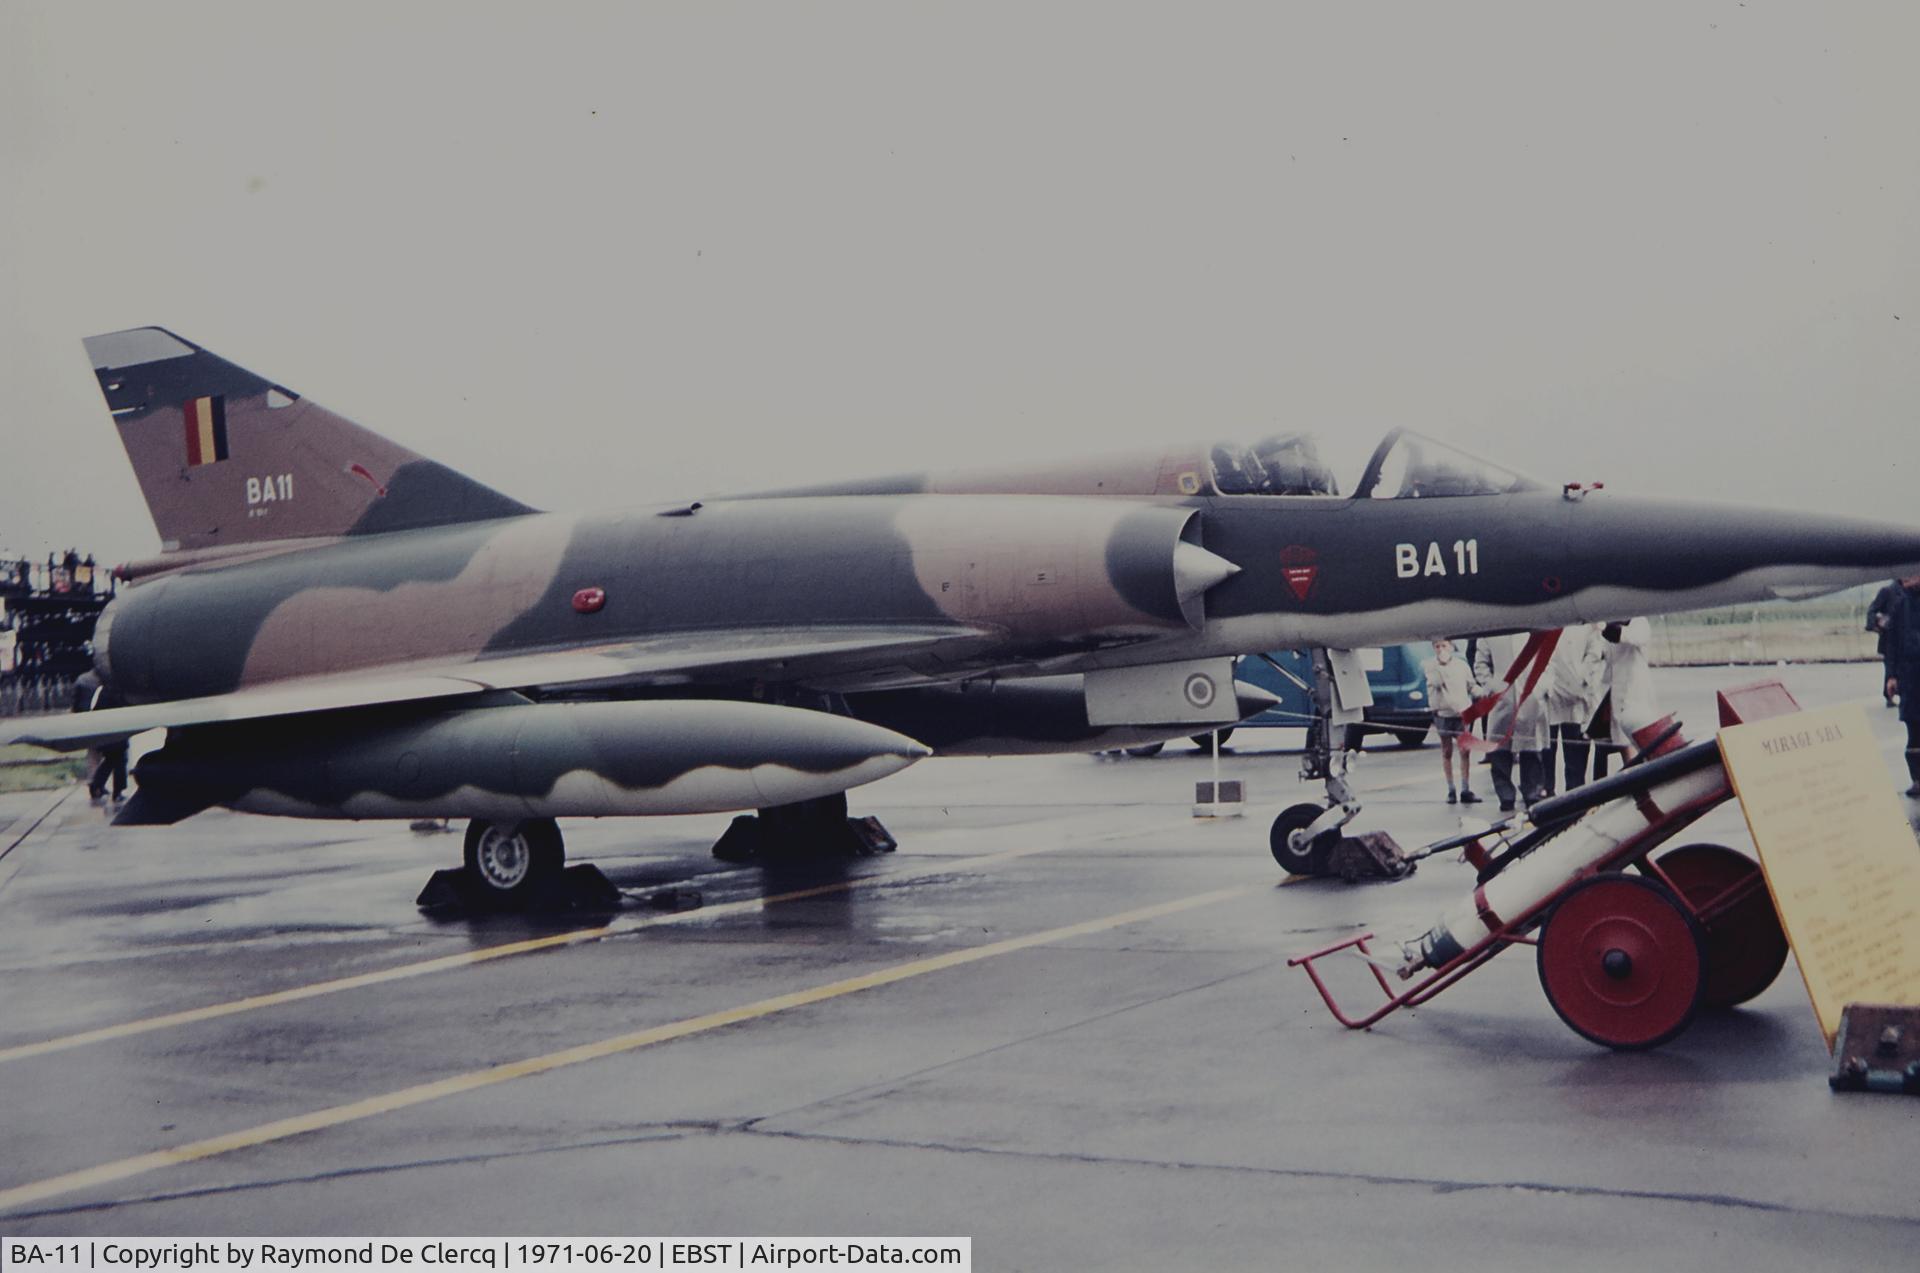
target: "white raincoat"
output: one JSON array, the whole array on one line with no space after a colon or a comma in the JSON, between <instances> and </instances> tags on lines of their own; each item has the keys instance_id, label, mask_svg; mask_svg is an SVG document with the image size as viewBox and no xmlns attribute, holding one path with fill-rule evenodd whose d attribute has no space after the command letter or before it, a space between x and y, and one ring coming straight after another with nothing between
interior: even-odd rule
<instances>
[{"instance_id":1,"label":"white raincoat","mask_svg":"<svg viewBox=\"0 0 1920 1273\"><path fill-rule=\"evenodd\" d=\"M1623 625L1618 642L1597 641L1605 654L1607 692L1611 694L1612 741L1621 746L1630 746L1632 733L1655 721L1661 713L1653 689L1648 654L1652 635L1650 621L1640 616Z\"/></svg>"},{"instance_id":2,"label":"white raincoat","mask_svg":"<svg viewBox=\"0 0 1920 1273\"><path fill-rule=\"evenodd\" d=\"M1503 696L1487 716L1487 738L1495 743L1512 731L1508 749L1516 752L1545 750L1550 744L1546 701L1556 685L1551 661L1531 695L1515 710L1530 673L1522 671L1510 688L1505 685L1505 679L1528 639L1528 633L1517 634L1478 638L1474 662L1477 693L1481 698L1504 690Z\"/></svg>"},{"instance_id":3,"label":"white raincoat","mask_svg":"<svg viewBox=\"0 0 1920 1273\"><path fill-rule=\"evenodd\" d=\"M1591 720L1605 691L1606 662L1605 645L1594 626L1580 625L1563 629L1550 665L1551 690L1546 690L1548 678L1543 678L1548 719L1551 725L1573 724L1585 729Z\"/></svg>"}]
</instances>

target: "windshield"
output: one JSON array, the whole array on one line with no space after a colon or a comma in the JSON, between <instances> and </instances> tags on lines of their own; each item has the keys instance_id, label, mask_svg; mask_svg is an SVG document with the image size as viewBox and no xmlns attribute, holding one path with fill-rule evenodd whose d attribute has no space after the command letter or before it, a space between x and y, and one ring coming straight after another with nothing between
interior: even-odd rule
<instances>
[{"instance_id":1,"label":"windshield","mask_svg":"<svg viewBox=\"0 0 1920 1273\"><path fill-rule=\"evenodd\" d=\"M1358 498L1395 499L1490 495L1542 488L1540 483L1517 472L1412 431L1398 429L1387 436L1376 451L1354 494Z\"/></svg>"}]
</instances>

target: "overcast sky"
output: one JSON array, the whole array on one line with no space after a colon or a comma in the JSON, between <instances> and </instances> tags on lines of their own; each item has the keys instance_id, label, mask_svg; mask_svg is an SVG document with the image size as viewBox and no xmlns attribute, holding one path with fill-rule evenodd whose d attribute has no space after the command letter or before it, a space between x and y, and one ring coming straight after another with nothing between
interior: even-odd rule
<instances>
[{"instance_id":1,"label":"overcast sky","mask_svg":"<svg viewBox=\"0 0 1920 1273\"><path fill-rule=\"evenodd\" d=\"M1249 5L87 4L8 0L0 5L0 545L37 552L74 543L116 561L158 546L78 342L86 334L157 323L539 507L607 506L832 477L1301 427L1357 437L1411 424L1548 478L1920 521L1909 490L1920 448L1920 5L1781 3Z\"/></svg>"}]
</instances>

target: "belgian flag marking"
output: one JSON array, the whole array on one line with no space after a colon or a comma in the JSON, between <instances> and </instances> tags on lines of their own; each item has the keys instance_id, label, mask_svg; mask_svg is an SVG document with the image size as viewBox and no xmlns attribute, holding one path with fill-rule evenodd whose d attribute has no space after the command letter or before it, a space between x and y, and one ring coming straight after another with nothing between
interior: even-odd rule
<instances>
[{"instance_id":1,"label":"belgian flag marking","mask_svg":"<svg viewBox=\"0 0 1920 1273\"><path fill-rule=\"evenodd\" d=\"M189 399L185 404L185 438L187 462L190 467L223 461L229 458L224 401L223 395Z\"/></svg>"}]
</instances>

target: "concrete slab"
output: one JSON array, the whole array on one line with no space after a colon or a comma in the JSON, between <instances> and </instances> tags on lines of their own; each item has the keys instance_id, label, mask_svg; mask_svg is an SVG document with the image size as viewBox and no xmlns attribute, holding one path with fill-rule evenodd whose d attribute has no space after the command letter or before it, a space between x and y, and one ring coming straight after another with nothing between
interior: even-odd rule
<instances>
[{"instance_id":1,"label":"concrete slab","mask_svg":"<svg viewBox=\"0 0 1920 1273\"><path fill-rule=\"evenodd\" d=\"M1364 926L1411 937L1472 884L1466 868L1440 858L1400 884L1283 883L1264 846L1271 813L1307 796L1281 737L1240 734L1221 768L1248 783L1254 817L1213 823L1187 813L1207 759L1176 744L1155 760L933 760L854 796L900 837L897 855L778 874L724 866L705 854L725 817L569 823L569 849L637 896L664 886L699 890L706 909L666 918L637 905L585 939L471 963L491 948L556 935L556 926L512 918L429 920L410 905L427 873L457 858L458 839L386 825L283 822L212 813L170 829L108 830L100 810L69 800L0 863L0 976L7 988L0 1028L0 1222L10 1233L967 1233L982 1268L1557 1266L1911 1268L1920 1210L1910 1173L1920 1101L1828 1093L1825 1051L1792 966L1761 998L1646 1055L1609 1054L1567 1031L1542 998L1528 951L1511 950L1427 1007L1358 1034L1339 1029L1287 958ZM1457 829L1431 749L1368 751L1358 770L1370 825L1415 846ZM1898 786L1901 729L1878 701L1870 666L1782 669L1804 704L1867 699ZM1705 736L1715 687L1754 678L1747 668L1660 672L1666 698ZM71 1037L265 995L308 994L75 1043ZM231 1133L242 1143L180 1162L125 1166L139 1156ZM1748 847L1738 807L1726 806L1686 836ZM573 1049L624 1036L631 1042L559 1065ZM379 979L317 995L302 989L353 975ZM755 898L822 887L827 893L761 906ZM24 1200L35 1183L90 1171Z\"/></svg>"}]
</instances>

